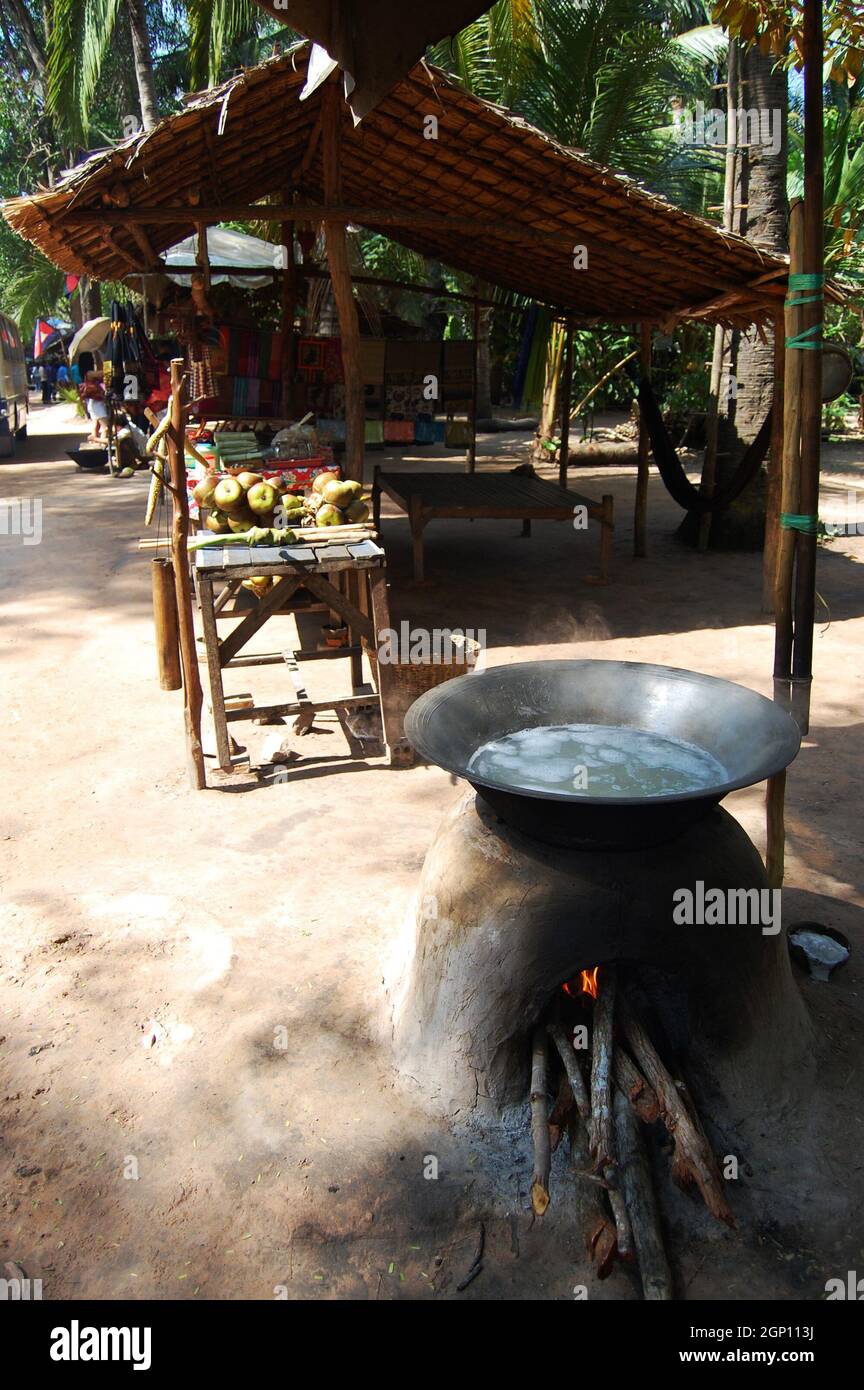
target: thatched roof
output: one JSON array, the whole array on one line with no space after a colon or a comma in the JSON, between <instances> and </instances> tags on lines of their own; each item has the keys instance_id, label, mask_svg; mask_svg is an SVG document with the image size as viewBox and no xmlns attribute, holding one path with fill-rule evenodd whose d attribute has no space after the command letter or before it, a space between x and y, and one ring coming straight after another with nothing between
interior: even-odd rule
<instances>
[{"instance_id":1,"label":"thatched roof","mask_svg":"<svg viewBox=\"0 0 864 1390\"><path fill-rule=\"evenodd\" d=\"M645 191L547 136L513 115L466 92L443 73L420 63L356 128L346 108L342 133L342 204L356 223L383 231L422 254L583 319L666 321L683 314L739 324L765 319L782 305L786 268L782 261ZM6 220L64 270L110 279L157 268L158 253L195 230L196 223L234 220L265 197L284 206L290 190L308 217L325 201L320 134L321 90L300 102L309 45L303 45L202 94L147 134L132 138L78 167L56 188L4 203ZM574 269L576 246L587 249L587 268ZM424 138L432 115L437 119L437 138Z\"/></svg>"}]
</instances>

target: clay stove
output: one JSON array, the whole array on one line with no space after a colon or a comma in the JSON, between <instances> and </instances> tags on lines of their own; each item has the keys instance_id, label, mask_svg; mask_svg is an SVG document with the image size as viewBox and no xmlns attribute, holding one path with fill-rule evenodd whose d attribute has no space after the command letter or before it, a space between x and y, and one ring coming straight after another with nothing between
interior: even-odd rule
<instances>
[{"instance_id":1,"label":"clay stove","mask_svg":"<svg viewBox=\"0 0 864 1390\"><path fill-rule=\"evenodd\" d=\"M670 980L686 1002L688 1058L708 1083L714 1082L734 1115L783 1098L788 1082L804 1068L811 1042L809 1022L792 977L784 933L759 925L675 925L672 896L681 888L768 889L760 856L741 826L718 805L728 791L760 781L789 764L800 746L797 728L782 709L741 686L670 668L613 662L565 661L518 664L466 676L429 692L409 710L405 732L422 755L473 783L445 817L425 860L418 892L414 942L393 993L393 1034L398 1063L451 1116L494 1115L526 1099L531 1031L563 984L585 969L615 963L645 981ZM475 776L468 765L479 746L512 730L581 722L674 735L711 752L726 776L696 792L653 797L596 798L587 790L544 792Z\"/></svg>"}]
</instances>

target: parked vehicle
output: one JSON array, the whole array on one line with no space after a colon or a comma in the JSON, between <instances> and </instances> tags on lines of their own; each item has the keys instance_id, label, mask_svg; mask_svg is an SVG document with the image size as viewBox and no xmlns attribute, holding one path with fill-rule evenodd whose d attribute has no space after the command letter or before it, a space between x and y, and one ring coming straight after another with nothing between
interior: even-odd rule
<instances>
[{"instance_id":1,"label":"parked vehicle","mask_svg":"<svg viewBox=\"0 0 864 1390\"><path fill-rule=\"evenodd\" d=\"M0 314L0 429L18 439L26 438L29 407L29 386L23 345L20 331L16 323L5 315Z\"/></svg>"}]
</instances>

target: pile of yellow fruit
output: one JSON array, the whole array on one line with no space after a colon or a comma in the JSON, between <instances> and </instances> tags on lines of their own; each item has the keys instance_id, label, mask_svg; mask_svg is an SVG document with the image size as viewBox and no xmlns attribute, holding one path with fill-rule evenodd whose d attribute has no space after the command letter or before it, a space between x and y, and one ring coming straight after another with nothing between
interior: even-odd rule
<instances>
[{"instance_id":1,"label":"pile of yellow fruit","mask_svg":"<svg viewBox=\"0 0 864 1390\"><path fill-rule=\"evenodd\" d=\"M292 493L287 483L271 482L252 472L242 472L235 475L222 476L208 475L197 483L193 495L200 506L208 510L204 525L214 534L243 533L254 527L291 526L336 526L366 522L370 513L359 482L341 481L335 473L321 473L314 480L311 491L304 499Z\"/></svg>"}]
</instances>

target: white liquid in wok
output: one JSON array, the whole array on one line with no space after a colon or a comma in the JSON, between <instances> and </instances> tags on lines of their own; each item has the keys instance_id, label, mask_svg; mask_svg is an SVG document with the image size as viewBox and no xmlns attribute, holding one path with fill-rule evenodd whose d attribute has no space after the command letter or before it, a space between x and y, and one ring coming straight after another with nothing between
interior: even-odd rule
<instances>
[{"instance_id":1,"label":"white liquid in wok","mask_svg":"<svg viewBox=\"0 0 864 1390\"><path fill-rule=\"evenodd\" d=\"M711 754L687 741L631 728L588 724L571 724L528 728L490 741L475 751L468 765L468 774L526 791L567 792L576 795L599 797L648 797L702 790L730 780L725 768Z\"/></svg>"}]
</instances>

